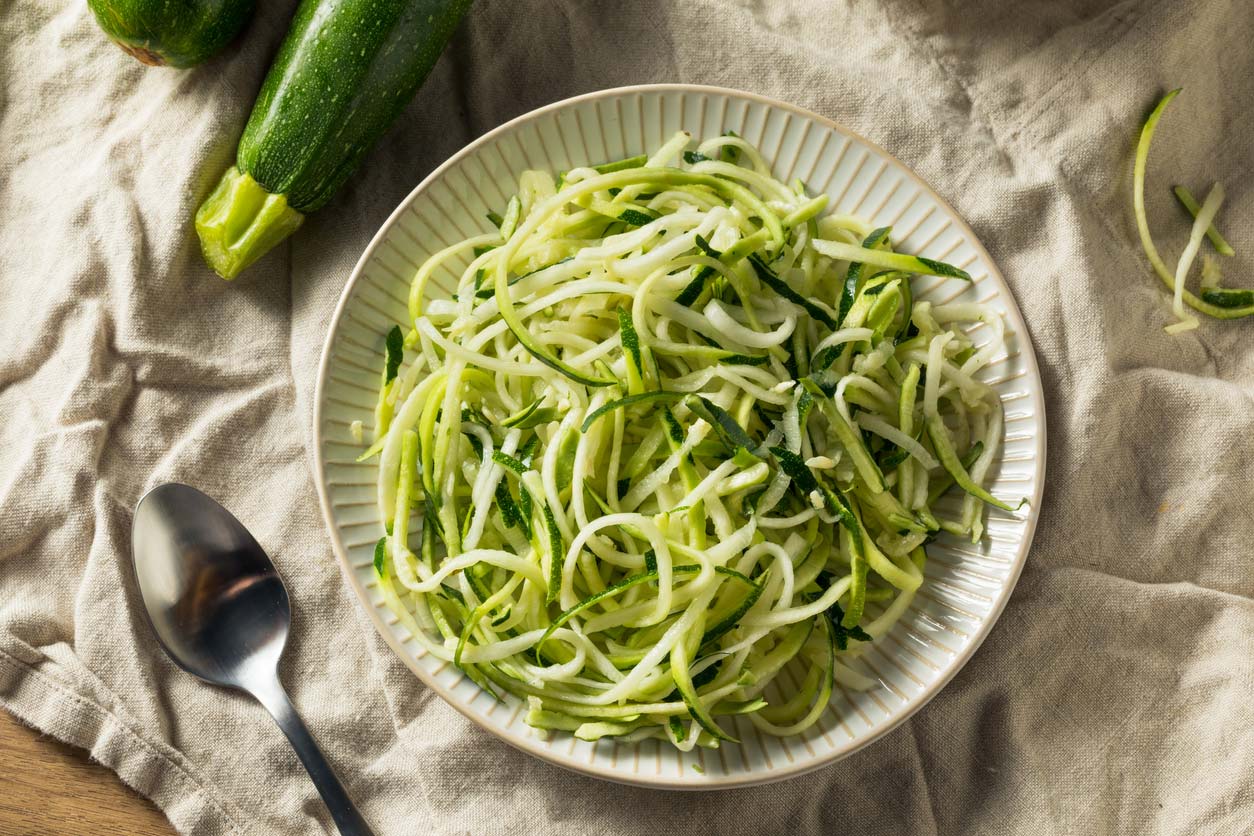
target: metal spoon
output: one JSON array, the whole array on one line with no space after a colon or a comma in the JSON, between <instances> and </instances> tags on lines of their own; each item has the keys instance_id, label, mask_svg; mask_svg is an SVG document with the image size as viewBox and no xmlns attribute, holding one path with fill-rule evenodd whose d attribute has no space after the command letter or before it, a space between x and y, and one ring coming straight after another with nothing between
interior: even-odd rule
<instances>
[{"instance_id":1,"label":"metal spoon","mask_svg":"<svg viewBox=\"0 0 1254 836\"><path fill-rule=\"evenodd\" d=\"M152 489L137 504L132 527L132 554L135 573L150 623L162 647L178 666L212 684L234 688L252 695L269 711L292 745L327 806L341 834L348 836L372 836L372 831L357 810L292 705L279 680L277 668L291 625L288 593L272 562L246 528L220 504L191 486L167 482Z\"/></svg>"}]
</instances>

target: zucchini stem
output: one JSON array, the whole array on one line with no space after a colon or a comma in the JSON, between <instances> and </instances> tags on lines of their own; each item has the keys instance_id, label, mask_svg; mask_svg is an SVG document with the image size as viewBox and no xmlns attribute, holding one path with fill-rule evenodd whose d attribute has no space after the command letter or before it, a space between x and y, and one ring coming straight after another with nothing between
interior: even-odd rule
<instances>
[{"instance_id":1,"label":"zucchini stem","mask_svg":"<svg viewBox=\"0 0 1254 836\"><path fill-rule=\"evenodd\" d=\"M232 166L224 175L214 190L196 212L195 226L206 263L222 278L230 280L296 230L304 220L304 215L288 206L286 196L269 193L249 175Z\"/></svg>"}]
</instances>

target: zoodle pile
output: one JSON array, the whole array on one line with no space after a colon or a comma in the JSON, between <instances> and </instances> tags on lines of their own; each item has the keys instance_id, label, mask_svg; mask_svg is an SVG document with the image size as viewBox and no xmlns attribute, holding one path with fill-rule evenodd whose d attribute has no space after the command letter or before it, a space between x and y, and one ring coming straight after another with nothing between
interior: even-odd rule
<instances>
[{"instance_id":1,"label":"zoodle pile","mask_svg":"<svg viewBox=\"0 0 1254 836\"><path fill-rule=\"evenodd\" d=\"M798 735L818 722L836 685L859 690L874 681L847 663L900 619L924 580L925 546L940 530L979 540L985 503L1011 510L982 487L998 457L1004 423L999 397L976 373L1004 356L1003 319L986 305L916 301L910 284L915 274L970 280L961 268L893 251L890 228L872 229L858 217L826 213L827 197L777 180L757 150L734 133L709 139L693 150L682 132L649 155L559 173L527 171L492 229L434 253L412 280L407 327L389 333L373 445L361 458L379 457L378 503L385 528L374 561L385 601L426 651L459 667L486 691L526 699L528 724L586 739L663 737L681 750L733 740L735 714L772 736ZM938 506L938 499L955 485L963 500ZM979 345L958 326L984 327Z\"/></svg>"}]
</instances>

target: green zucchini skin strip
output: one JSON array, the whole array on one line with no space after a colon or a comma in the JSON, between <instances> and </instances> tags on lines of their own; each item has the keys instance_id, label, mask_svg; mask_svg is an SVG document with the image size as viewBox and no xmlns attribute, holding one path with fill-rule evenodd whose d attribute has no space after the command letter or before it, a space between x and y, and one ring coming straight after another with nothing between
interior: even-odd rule
<instances>
[{"instance_id":1,"label":"green zucchini skin strip","mask_svg":"<svg viewBox=\"0 0 1254 836\"><path fill-rule=\"evenodd\" d=\"M830 257L914 274L927 275L971 281L971 276L966 271L953 265L923 257L870 249L861 246L834 241L816 240L814 246L816 250Z\"/></svg>"},{"instance_id":2,"label":"green zucchini skin strip","mask_svg":"<svg viewBox=\"0 0 1254 836\"><path fill-rule=\"evenodd\" d=\"M505 214L498 225L503 240L508 240L512 235L516 228L521 215L521 203L516 194L508 201Z\"/></svg>"},{"instance_id":3,"label":"green zucchini skin strip","mask_svg":"<svg viewBox=\"0 0 1254 836\"><path fill-rule=\"evenodd\" d=\"M776 458L785 474L798 486L806 497L815 492L820 493L828 510L834 513L840 513L840 505L831 495L831 491L820 483L798 454L778 446L772 446L769 451Z\"/></svg>"},{"instance_id":4,"label":"green zucchini skin strip","mask_svg":"<svg viewBox=\"0 0 1254 836\"><path fill-rule=\"evenodd\" d=\"M386 551L387 537L385 536L380 538L376 543L373 555L373 567L378 577L383 578L387 575L385 567L386 559Z\"/></svg>"},{"instance_id":5,"label":"green zucchini skin strip","mask_svg":"<svg viewBox=\"0 0 1254 836\"><path fill-rule=\"evenodd\" d=\"M865 263L860 261L850 262L843 286L838 319L843 326L850 310L862 286L862 274L865 268ZM887 242L891 231L891 227L886 226L875 229L866 236L861 245L863 249L872 250ZM844 351L841 345L840 350Z\"/></svg>"},{"instance_id":6,"label":"green zucchini skin strip","mask_svg":"<svg viewBox=\"0 0 1254 836\"><path fill-rule=\"evenodd\" d=\"M492 454L492 460L516 474L521 474L526 472L528 468L522 461L510 455L499 450L494 450Z\"/></svg>"},{"instance_id":7,"label":"green zucchini skin strip","mask_svg":"<svg viewBox=\"0 0 1254 836\"><path fill-rule=\"evenodd\" d=\"M561 583L562 561L565 555L565 549L564 542L553 511L548 504L544 502L542 509L545 520L549 548L551 557L549 582L546 594L546 603L551 603L557 599Z\"/></svg>"},{"instance_id":8,"label":"green zucchini skin strip","mask_svg":"<svg viewBox=\"0 0 1254 836\"><path fill-rule=\"evenodd\" d=\"M1227 309L1237 309L1254 306L1254 290L1225 288L1209 288L1203 290L1201 296L1202 300L1217 307Z\"/></svg>"},{"instance_id":9,"label":"green zucchini skin strip","mask_svg":"<svg viewBox=\"0 0 1254 836\"><path fill-rule=\"evenodd\" d=\"M543 400L542 398L537 398L528 405L518 412L508 417L501 422L501 426L509 428L517 427L526 428L526 423L536 412Z\"/></svg>"},{"instance_id":10,"label":"green zucchini skin strip","mask_svg":"<svg viewBox=\"0 0 1254 836\"><path fill-rule=\"evenodd\" d=\"M753 453L758 444L730 414L713 402L701 395L688 395L682 401L694 413L712 426L728 453L734 456L741 449Z\"/></svg>"},{"instance_id":11,"label":"green zucchini skin strip","mask_svg":"<svg viewBox=\"0 0 1254 836\"><path fill-rule=\"evenodd\" d=\"M714 272L707 265L699 269L689 283L676 298L676 302L681 305L687 307L693 304L703 291L707 278Z\"/></svg>"},{"instance_id":12,"label":"green zucchini skin strip","mask_svg":"<svg viewBox=\"0 0 1254 836\"><path fill-rule=\"evenodd\" d=\"M869 565L862 535L863 526L856 510L846 497L837 494L842 508L841 521L842 526L848 533L851 543L851 556L850 573L852 579L849 592L849 604L848 609L839 620L842 627L851 628L856 627L861 620L867 598L867 581Z\"/></svg>"},{"instance_id":13,"label":"green zucchini skin strip","mask_svg":"<svg viewBox=\"0 0 1254 836\"><path fill-rule=\"evenodd\" d=\"M643 403L683 400L686 393L656 390L626 397L607 403L595 410L586 417L580 428L581 432L586 433L597 420L612 411Z\"/></svg>"},{"instance_id":14,"label":"green zucchini skin strip","mask_svg":"<svg viewBox=\"0 0 1254 836\"><path fill-rule=\"evenodd\" d=\"M614 597L632 587L644 583L659 580L656 568L624 578L602 591L589 596L559 615L537 642L537 647L549 639L554 631L568 622L577 615L605 600ZM760 586L745 575L729 568L719 566L714 568L717 574L736 579L752 587ZM672 574L679 576L694 574L700 572L700 567L692 565L680 565L672 567Z\"/></svg>"},{"instance_id":15,"label":"green zucchini skin strip","mask_svg":"<svg viewBox=\"0 0 1254 836\"><path fill-rule=\"evenodd\" d=\"M376 442L357 461L364 461L382 450L382 441L390 425L394 412L394 404L389 400L404 354L403 337L399 326L393 326L385 338L385 361L379 395L375 409L375 430Z\"/></svg>"},{"instance_id":16,"label":"green zucchini skin strip","mask_svg":"<svg viewBox=\"0 0 1254 836\"><path fill-rule=\"evenodd\" d=\"M955 484L954 476L946 470L934 480L930 487L928 500L929 504L934 503ZM984 448L983 442L977 440L967 452L959 459L964 470L969 470L982 453Z\"/></svg>"},{"instance_id":17,"label":"green zucchini skin strip","mask_svg":"<svg viewBox=\"0 0 1254 836\"><path fill-rule=\"evenodd\" d=\"M657 218L638 210L632 209L626 209L617 215L617 219L630 226L642 226Z\"/></svg>"},{"instance_id":18,"label":"green zucchini skin strip","mask_svg":"<svg viewBox=\"0 0 1254 836\"><path fill-rule=\"evenodd\" d=\"M624 170L638 168L644 166L648 159L647 155L641 154L615 161L593 166L594 170L601 174L607 174Z\"/></svg>"},{"instance_id":19,"label":"green zucchini skin strip","mask_svg":"<svg viewBox=\"0 0 1254 836\"><path fill-rule=\"evenodd\" d=\"M827 613L833 630L833 640L838 650L843 651L848 649L848 641L851 639L862 642L873 642L873 637L857 625L846 628L845 623L847 619L843 613L839 604L835 604Z\"/></svg>"},{"instance_id":20,"label":"green zucchini skin strip","mask_svg":"<svg viewBox=\"0 0 1254 836\"><path fill-rule=\"evenodd\" d=\"M677 304L687 307L692 305L701 295L710 276L714 275L715 270L707 265L703 265L696 270L693 278L684 288L676 298ZM719 259L723 254L711 248L706 240L702 236L698 235L694 237L698 248L711 258Z\"/></svg>"},{"instance_id":21,"label":"green zucchini skin strip","mask_svg":"<svg viewBox=\"0 0 1254 836\"><path fill-rule=\"evenodd\" d=\"M735 743L740 741L722 729L703 705L692 679L689 668L691 660L688 655L685 639L681 637L675 644L671 652L671 672L673 681L692 717L705 731L719 740Z\"/></svg>"},{"instance_id":22,"label":"green zucchini skin strip","mask_svg":"<svg viewBox=\"0 0 1254 836\"><path fill-rule=\"evenodd\" d=\"M950 440L942 419L938 416L931 416L926 421L927 433L932 442L937 458L959 487L969 494L976 497L989 504L1011 513L1017 509L999 500L972 480L969 474L958 457Z\"/></svg>"},{"instance_id":23,"label":"green zucchini skin strip","mask_svg":"<svg viewBox=\"0 0 1254 836\"><path fill-rule=\"evenodd\" d=\"M756 274L761 281L785 298L801 307L812 317L833 330L839 327L837 320L821 307L798 293L790 287L781 279L757 256L750 256L749 260Z\"/></svg>"},{"instance_id":24,"label":"green zucchini skin strip","mask_svg":"<svg viewBox=\"0 0 1254 836\"><path fill-rule=\"evenodd\" d=\"M644 369L638 333L635 329L630 312L621 308L617 311L620 329L620 338L627 365L627 377L629 394L640 394L644 388Z\"/></svg>"},{"instance_id":25,"label":"green zucchini skin strip","mask_svg":"<svg viewBox=\"0 0 1254 836\"><path fill-rule=\"evenodd\" d=\"M398 371L403 360L403 337L400 327L394 325L387 334L385 348L386 359L383 382L385 386L397 377Z\"/></svg>"},{"instance_id":26,"label":"green zucchini skin strip","mask_svg":"<svg viewBox=\"0 0 1254 836\"><path fill-rule=\"evenodd\" d=\"M766 583L769 577L770 569L754 580L737 573L729 575L749 584L749 591L735 608L711 627L707 627L702 637L701 646L705 647L711 645L725 634L733 629L758 600L764 591Z\"/></svg>"}]
</instances>

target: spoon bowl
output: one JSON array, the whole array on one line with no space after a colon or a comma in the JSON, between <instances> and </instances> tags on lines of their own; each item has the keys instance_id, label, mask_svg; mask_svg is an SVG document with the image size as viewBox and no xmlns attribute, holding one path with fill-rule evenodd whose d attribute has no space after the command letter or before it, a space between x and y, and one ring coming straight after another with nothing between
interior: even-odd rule
<instances>
[{"instance_id":1,"label":"spoon bowl","mask_svg":"<svg viewBox=\"0 0 1254 836\"><path fill-rule=\"evenodd\" d=\"M213 684L248 690L252 666L273 669L282 654L289 631L290 605L286 587L263 549L238 520L212 498L189 486L170 482L156 487L141 499L134 516L132 540L137 581L151 625L166 653L183 669Z\"/></svg>"},{"instance_id":2,"label":"spoon bowl","mask_svg":"<svg viewBox=\"0 0 1254 836\"><path fill-rule=\"evenodd\" d=\"M147 616L160 645L180 668L210 683L248 692L272 714L318 788L341 834L348 836L369 836L371 832L304 725L279 681L277 668L290 631L291 611L288 591L268 555L242 523L216 501L192 487L172 482L154 487L137 504L132 525L132 553L135 576Z\"/></svg>"}]
</instances>

